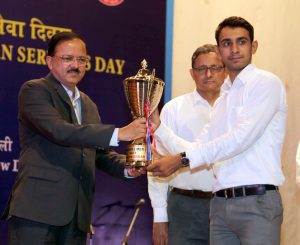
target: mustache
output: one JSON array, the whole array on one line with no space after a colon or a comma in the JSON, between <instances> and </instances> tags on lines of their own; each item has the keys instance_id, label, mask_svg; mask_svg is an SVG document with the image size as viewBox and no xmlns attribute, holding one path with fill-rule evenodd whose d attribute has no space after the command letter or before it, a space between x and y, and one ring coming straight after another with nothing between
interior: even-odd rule
<instances>
[{"instance_id":1,"label":"mustache","mask_svg":"<svg viewBox=\"0 0 300 245\"><path fill-rule=\"evenodd\" d=\"M215 83L215 80L211 79L206 79L202 82L205 84L209 82L211 82Z\"/></svg>"},{"instance_id":2,"label":"mustache","mask_svg":"<svg viewBox=\"0 0 300 245\"><path fill-rule=\"evenodd\" d=\"M66 71L69 73L70 72L75 72L80 73L80 70L77 68L72 68Z\"/></svg>"}]
</instances>

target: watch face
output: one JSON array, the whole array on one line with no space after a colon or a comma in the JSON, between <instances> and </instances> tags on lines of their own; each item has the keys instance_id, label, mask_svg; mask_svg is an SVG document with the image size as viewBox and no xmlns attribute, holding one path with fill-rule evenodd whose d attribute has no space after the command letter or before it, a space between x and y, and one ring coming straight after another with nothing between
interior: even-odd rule
<instances>
[{"instance_id":1,"label":"watch face","mask_svg":"<svg viewBox=\"0 0 300 245\"><path fill-rule=\"evenodd\" d=\"M189 160L186 156L186 154L187 153L184 152L180 153L181 157L181 162L183 166L189 166Z\"/></svg>"},{"instance_id":2,"label":"watch face","mask_svg":"<svg viewBox=\"0 0 300 245\"><path fill-rule=\"evenodd\" d=\"M189 166L189 159L185 157L184 156L181 160L182 164L185 166Z\"/></svg>"}]
</instances>

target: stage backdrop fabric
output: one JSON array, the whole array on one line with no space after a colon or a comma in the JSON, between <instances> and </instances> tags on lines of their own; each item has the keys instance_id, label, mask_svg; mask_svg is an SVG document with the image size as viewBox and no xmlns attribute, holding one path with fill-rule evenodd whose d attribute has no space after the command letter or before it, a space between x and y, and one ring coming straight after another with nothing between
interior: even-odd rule
<instances>
[{"instance_id":1,"label":"stage backdrop fabric","mask_svg":"<svg viewBox=\"0 0 300 245\"><path fill-rule=\"evenodd\" d=\"M18 170L19 144L17 128L17 109L18 92L21 85L28 80L45 76L48 72L45 60L48 39L55 33L64 30L71 30L83 36L86 41L90 60L87 73L83 81L79 85L79 89L88 94L97 104L104 123L114 124L118 127L124 126L132 120L124 93L122 82L125 78L136 74L143 59L147 60L150 69L155 68L157 77L164 78L165 29L166 1L156 0L78 0L74 1L64 0L45 0L41 1L29 0L0 1L0 149L0 212L2 212ZM120 244L127 230L134 212L134 206L141 197L146 200L146 204L142 206L129 240L129 244L151 244L152 211L147 191L147 180L145 176L127 182L115 179L97 170L96 175L96 189L93 213L93 223L95 231L95 235L92 240L93 244ZM1 220L0 227L0 238L1 244L7 244L7 223ZM116 150L121 153L125 152L126 144L122 143Z\"/></svg>"}]
</instances>

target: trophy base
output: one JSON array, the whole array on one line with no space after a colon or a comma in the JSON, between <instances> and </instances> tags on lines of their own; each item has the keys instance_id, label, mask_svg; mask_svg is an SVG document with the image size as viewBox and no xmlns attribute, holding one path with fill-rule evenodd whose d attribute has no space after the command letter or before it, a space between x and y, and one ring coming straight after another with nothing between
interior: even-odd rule
<instances>
[{"instance_id":1,"label":"trophy base","mask_svg":"<svg viewBox=\"0 0 300 245\"><path fill-rule=\"evenodd\" d=\"M134 162L126 162L125 167L130 168L138 168L136 169L146 167L152 162L150 161L138 161Z\"/></svg>"},{"instance_id":2,"label":"trophy base","mask_svg":"<svg viewBox=\"0 0 300 245\"><path fill-rule=\"evenodd\" d=\"M143 167L147 167L151 162L151 160L147 160L146 156L147 152L147 147L145 143L132 143L134 144L130 144L128 147L126 158L126 162L125 166L128 167L139 168Z\"/></svg>"}]
</instances>

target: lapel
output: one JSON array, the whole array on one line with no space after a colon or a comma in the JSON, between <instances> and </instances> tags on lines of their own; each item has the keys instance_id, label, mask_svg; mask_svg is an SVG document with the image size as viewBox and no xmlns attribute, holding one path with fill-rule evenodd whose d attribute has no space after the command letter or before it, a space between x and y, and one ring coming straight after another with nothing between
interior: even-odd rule
<instances>
[{"instance_id":1,"label":"lapel","mask_svg":"<svg viewBox=\"0 0 300 245\"><path fill-rule=\"evenodd\" d=\"M62 86L60 82L56 80L56 78L50 73L46 76L46 80L50 81L50 85L53 89L58 95L61 100L67 105L66 107L70 115L71 121L71 123L78 124L77 118L72 104L68 95L64 88Z\"/></svg>"}]
</instances>

